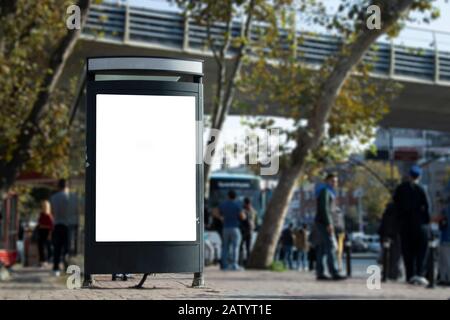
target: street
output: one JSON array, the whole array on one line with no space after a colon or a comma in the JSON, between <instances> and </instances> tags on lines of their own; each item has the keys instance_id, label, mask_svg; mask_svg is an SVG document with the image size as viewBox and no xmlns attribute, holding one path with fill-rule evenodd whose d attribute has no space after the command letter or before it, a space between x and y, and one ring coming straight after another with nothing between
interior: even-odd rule
<instances>
[{"instance_id":1,"label":"street","mask_svg":"<svg viewBox=\"0 0 450 320\"><path fill-rule=\"evenodd\" d=\"M123 299L239 299L389 299L450 299L450 287L438 287L431 289L408 285L402 281L381 283L381 289L369 290L366 285L367 277L364 270L375 261L371 259L354 259L352 264L353 272L353 277L344 281L335 282L331 281L317 282L313 273L309 272L289 271L281 272L248 270L239 272L224 272L219 270L218 266L205 267L205 288L191 288L192 274L158 274L147 279L143 289L131 289L130 287L137 284L142 276L136 275L128 281L111 281L111 276L103 275L96 275L93 289L67 289L65 275L58 278L50 277L50 269L26 268L16 267L12 273L12 280L5 282L0 282L0 299L49 299L53 300L66 299L84 300Z\"/></svg>"},{"instance_id":2,"label":"street","mask_svg":"<svg viewBox=\"0 0 450 320\"><path fill-rule=\"evenodd\" d=\"M335 1L297 1L79 0L71 2L60 0L0 0L0 300L167 300L196 299L264 300L337 299L450 300L450 0ZM180 316L189 314L187 304Z\"/></svg>"}]
</instances>

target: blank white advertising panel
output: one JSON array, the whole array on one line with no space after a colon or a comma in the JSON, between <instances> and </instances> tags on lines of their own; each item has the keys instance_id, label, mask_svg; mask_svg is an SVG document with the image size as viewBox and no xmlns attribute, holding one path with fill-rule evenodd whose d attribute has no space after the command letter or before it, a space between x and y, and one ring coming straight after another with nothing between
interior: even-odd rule
<instances>
[{"instance_id":1,"label":"blank white advertising panel","mask_svg":"<svg viewBox=\"0 0 450 320\"><path fill-rule=\"evenodd\" d=\"M196 241L196 145L195 96L135 95L96 94L96 213L95 233L97 242L189 241Z\"/></svg>"}]
</instances>

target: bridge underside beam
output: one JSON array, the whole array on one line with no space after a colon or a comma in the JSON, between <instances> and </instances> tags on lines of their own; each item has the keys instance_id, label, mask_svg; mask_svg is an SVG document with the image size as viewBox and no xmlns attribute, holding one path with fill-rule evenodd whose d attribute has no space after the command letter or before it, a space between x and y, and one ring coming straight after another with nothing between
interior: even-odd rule
<instances>
[{"instance_id":1,"label":"bridge underside beam","mask_svg":"<svg viewBox=\"0 0 450 320\"><path fill-rule=\"evenodd\" d=\"M381 124L386 127L412 128L450 132L450 87L414 82L402 81L404 88L391 107L391 112L382 120ZM117 43L108 43L101 41L81 40L71 57L63 74L62 85L68 84L71 75L78 74L86 57L97 56L111 56L130 55L201 58L205 60L205 75L204 79L205 87L205 112L210 113L217 69L212 58L197 56L185 52L158 48L134 46ZM280 116L279 112L275 106L270 106L264 113L265 115ZM250 108L245 114L249 115L257 115L256 106ZM230 114L238 115L243 113L233 109ZM237 99L245 100L244 95L238 94Z\"/></svg>"}]
</instances>

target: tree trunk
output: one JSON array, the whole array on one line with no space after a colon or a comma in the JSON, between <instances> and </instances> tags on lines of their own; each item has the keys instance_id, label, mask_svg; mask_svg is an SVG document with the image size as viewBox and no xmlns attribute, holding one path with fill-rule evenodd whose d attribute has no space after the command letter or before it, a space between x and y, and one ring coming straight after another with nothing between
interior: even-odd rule
<instances>
[{"instance_id":1,"label":"tree trunk","mask_svg":"<svg viewBox=\"0 0 450 320\"><path fill-rule=\"evenodd\" d=\"M276 250L278 237L282 230L284 220L287 213L288 205L291 200L301 168L299 167L292 167L282 171L277 187L274 192L266 210L262 226L259 232L253 249L252 250L248 265L249 268L264 269L270 267Z\"/></svg>"},{"instance_id":2,"label":"tree trunk","mask_svg":"<svg viewBox=\"0 0 450 320\"><path fill-rule=\"evenodd\" d=\"M63 38L55 50L50 56L48 69L52 71L45 77L42 85L43 89L39 93L33 105L29 114L21 126L20 132L17 138L17 146L13 152L12 159L5 164L0 164L0 189L8 189L13 185L18 174L29 158L29 151L31 144L33 138L38 131L40 119L46 108L50 95L53 91L61 75L67 60L73 50L82 30L69 30ZM90 5L90 0L79 0L78 2L81 12L82 26L86 19L88 10Z\"/></svg>"},{"instance_id":3,"label":"tree trunk","mask_svg":"<svg viewBox=\"0 0 450 320\"><path fill-rule=\"evenodd\" d=\"M220 59L218 62L220 72L218 80L218 88L216 94L216 98L218 100L213 111L211 125L212 129L222 130L222 128L233 102L236 89L236 82L239 76L243 64L243 60L247 52L248 45L248 41L244 41L240 46L229 75L226 74L226 52L228 49L231 37L230 37L221 52ZM243 27L242 36L246 40L250 38L251 28L256 4L256 0L250 0L247 12L246 22ZM212 162L215 155L215 147L211 153L210 164L204 163L204 185L207 186L209 182L209 178L211 171ZM219 131L215 136L215 143L217 145L221 132ZM207 147L211 142L211 134L210 133L207 143ZM230 27L232 26L231 19L230 22Z\"/></svg>"},{"instance_id":4,"label":"tree trunk","mask_svg":"<svg viewBox=\"0 0 450 320\"><path fill-rule=\"evenodd\" d=\"M389 1L391 13L385 11L385 18L382 29L376 30L370 30L366 29L359 32L355 41L344 47L341 54L329 76L324 81L318 96L311 115L308 119L307 130L299 132L299 138L292 154L291 168L284 171L279 180L276 188L266 210L263 224L260 230L253 250L251 254L249 268L268 268L272 263L278 239L280 235L290 200L295 187L295 182L301 173L305 159L309 152L320 144L324 131L325 124L338 94L353 67L357 65L368 49L376 40L382 34L397 21L400 16L409 10L414 0Z\"/></svg>"}]
</instances>

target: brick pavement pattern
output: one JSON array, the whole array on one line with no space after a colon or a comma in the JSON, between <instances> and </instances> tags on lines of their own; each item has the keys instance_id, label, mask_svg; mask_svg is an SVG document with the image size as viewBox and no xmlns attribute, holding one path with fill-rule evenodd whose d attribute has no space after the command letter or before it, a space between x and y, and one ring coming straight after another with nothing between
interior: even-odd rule
<instances>
[{"instance_id":1,"label":"brick pavement pattern","mask_svg":"<svg viewBox=\"0 0 450 320\"><path fill-rule=\"evenodd\" d=\"M248 299L446 299L450 299L450 287L439 287L432 289L408 285L402 282L394 282L381 283L381 290L368 290L366 284L366 279L362 275L340 282L317 282L313 274L309 272L288 271L284 272L259 271L249 270L238 272L223 272L214 266L206 268L205 276L206 288L191 288L192 280L192 274L159 274L149 277L142 290L129 288L139 282L141 275L136 275L128 281L111 281L111 276L99 275L94 277L95 283L93 288L85 289L67 289L66 282L67 276L52 277L49 270L34 268L17 268L12 273L12 280L0 282L0 299L86 299L90 300L103 299L235 299L243 300Z\"/></svg>"}]
</instances>

